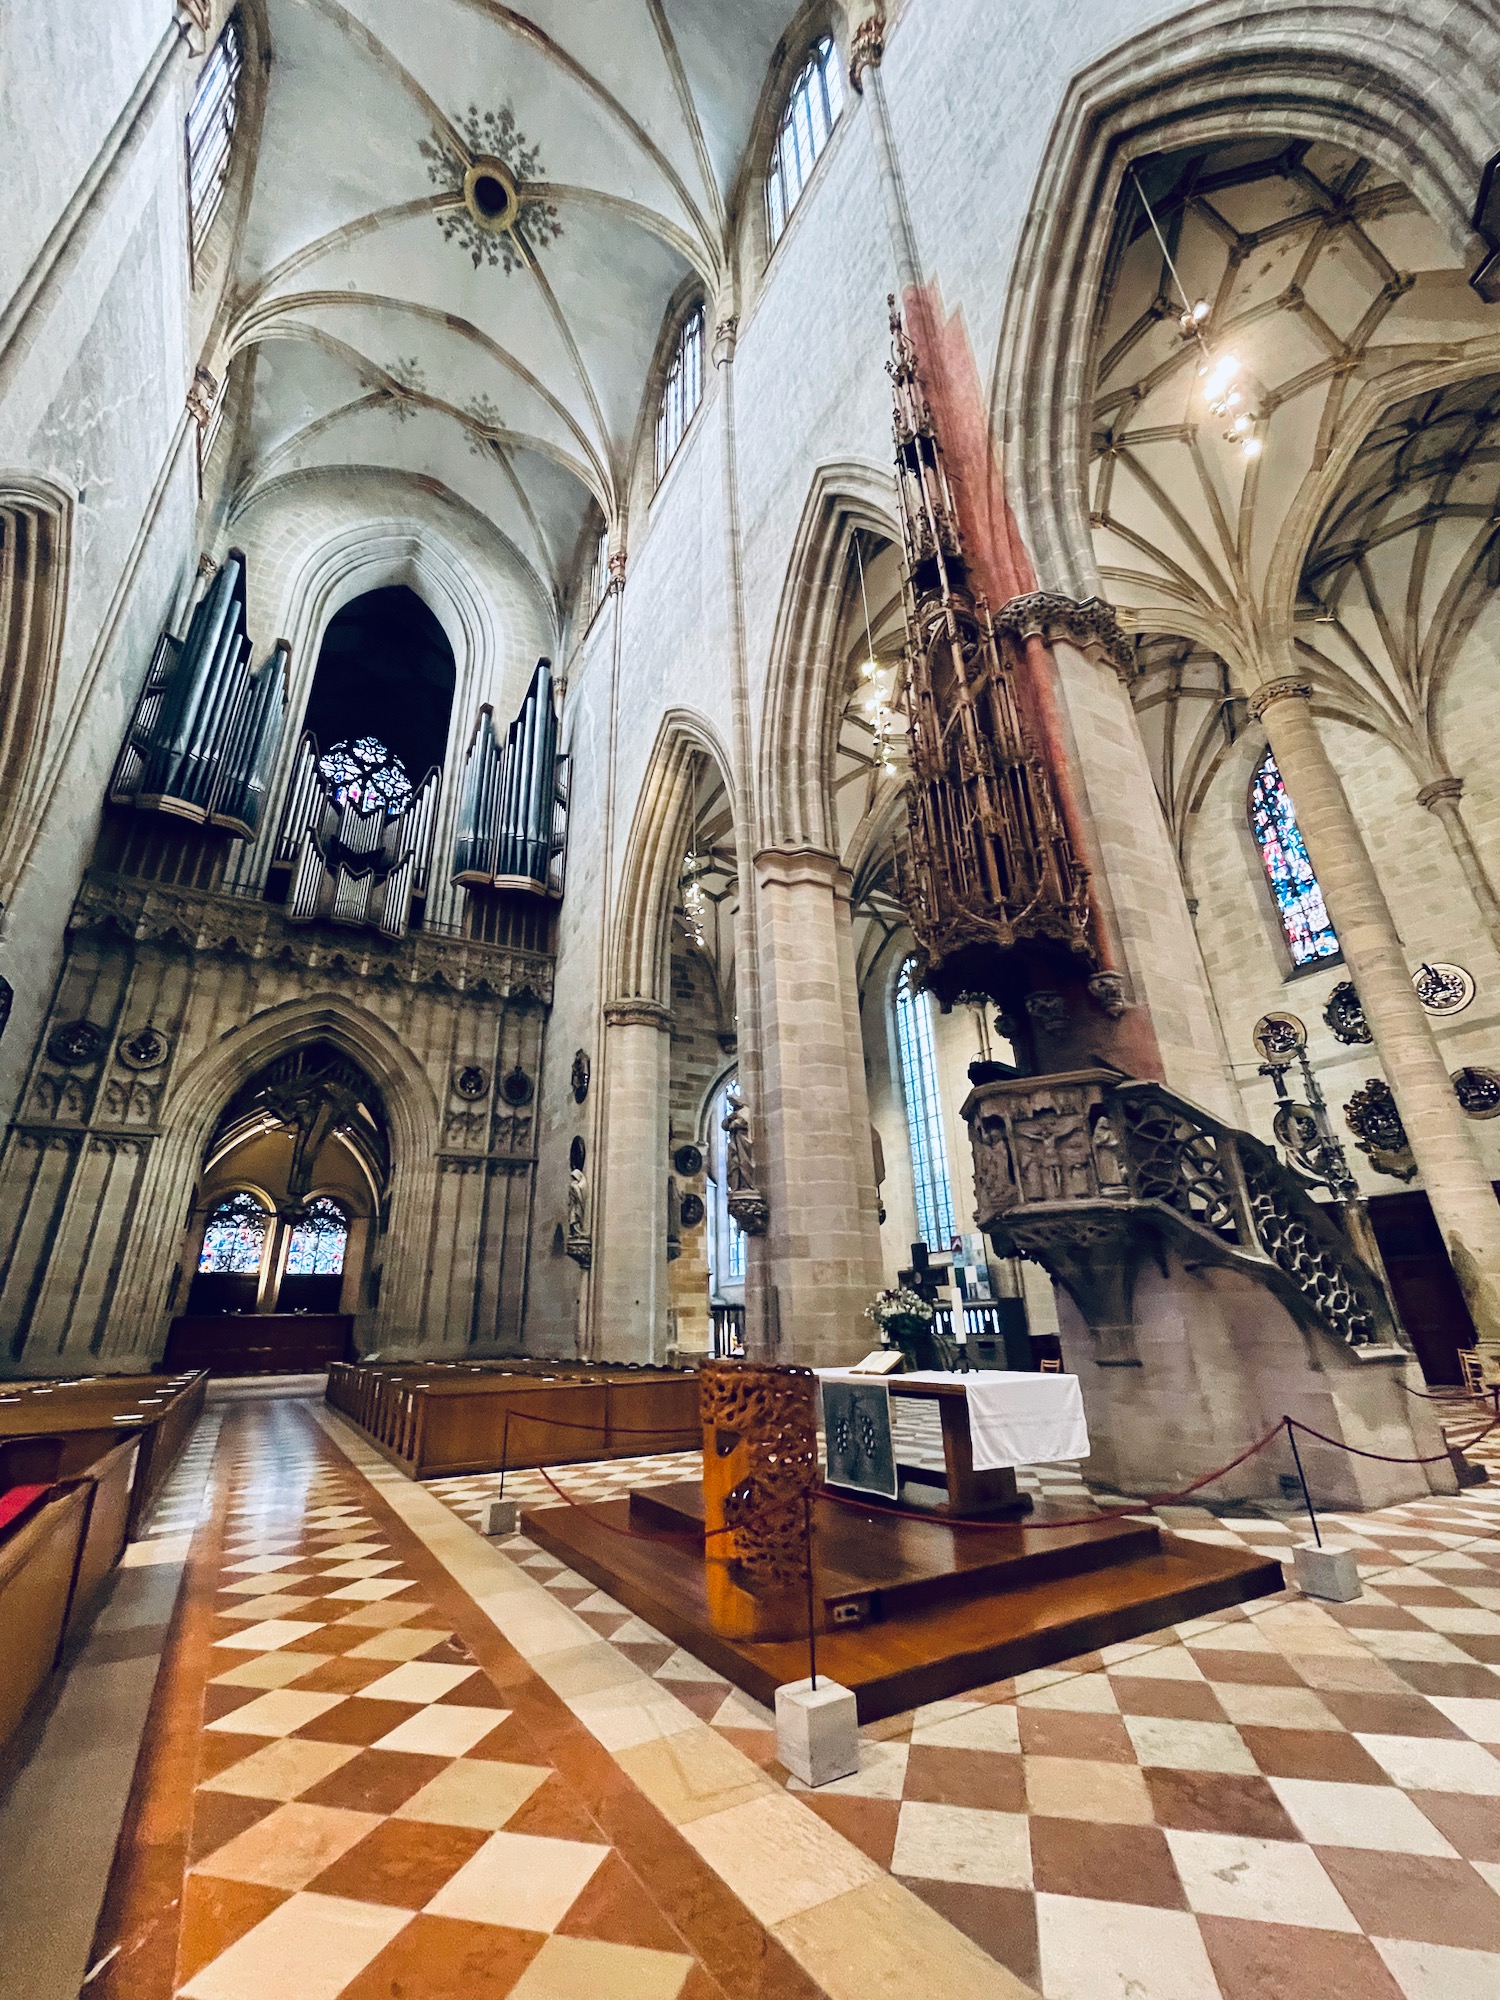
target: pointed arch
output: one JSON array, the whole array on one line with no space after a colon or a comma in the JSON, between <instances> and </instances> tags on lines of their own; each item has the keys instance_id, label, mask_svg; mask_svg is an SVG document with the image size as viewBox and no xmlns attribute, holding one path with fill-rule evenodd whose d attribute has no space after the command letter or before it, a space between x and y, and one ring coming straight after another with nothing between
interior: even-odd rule
<instances>
[{"instance_id":1,"label":"pointed arch","mask_svg":"<svg viewBox=\"0 0 1500 2000\"><path fill-rule=\"evenodd\" d=\"M762 845L773 848L810 847L834 853L838 844L831 785L842 691L837 682L834 653L841 594L855 536L862 531L900 543L895 482L885 468L862 460L825 463L813 477L794 541L774 630L761 734L759 795L763 803Z\"/></svg>"},{"instance_id":2,"label":"pointed arch","mask_svg":"<svg viewBox=\"0 0 1500 2000\"><path fill-rule=\"evenodd\" d=\"M670 1004L670 928L674 889L688 837L699 776L706 762L716 770L728 799L733 800L730 758L710 723L686 709L673 709L664 714L643 778L624 855L611 962L612 998Z\"/></svg>"},{"instance_id":3,"label":"pointed arch","mask_svg":"<svg viewBox=\"0 0 1500 2000\"><path fill-rule=\"evenodd\" d=\"M1209 0L1116 47L1074 79L1060 110L1035 187L1018 253L992 378L989 416L1015 509L1042 585L1084 598L1100 593L1085 485L1094 317L1079 304L1099 296L1123 179L1134 156L1273 133L1335 141L1377 161L1408 186L1458 249L1479 254L1468 220L1485 161L1493 150L1492 103L1487 81L1500 63L1500 22L1482 0L1461 0L1442 22L1411 13L1398 19L1366 0L1328 0L1311 11L1298 0ZM1469 52L1460 74L1452 66L1456 45Z\"/></svg>"},{"instance_id":4,"label":"pointed arch","mask_svg":"<svg viewBox=\"0 0 1500 2000\"><path fill-rule=\"evenodd\" d=\"M12 893L24 846L35 830L36 804L34 789L53 707L66 608L71 537L71 496L51 482L27 475L0 474L0 908Z\"/></svg>"}]
</instances>

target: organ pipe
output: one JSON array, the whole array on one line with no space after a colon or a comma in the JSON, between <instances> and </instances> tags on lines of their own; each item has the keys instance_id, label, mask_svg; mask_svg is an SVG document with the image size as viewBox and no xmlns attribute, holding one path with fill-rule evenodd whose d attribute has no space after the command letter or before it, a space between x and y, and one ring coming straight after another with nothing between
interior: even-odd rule
<instances>
[{"instance_id":1,"label":"organ pipe","mask_svg":"<svg viewBox=\"0 0 1500 2000\"><path fill-rule=\"evenodd\" d=\"M523 890L543 896L561 893L554 860L560 854L557 719L550 660L538 660L526 697L502 744L496 737L492 707L482 706L467 753L454 855L453 882L466 888Z\"/></svg>"},{"instance_id":2,"label":"organ pipe","mask_svg":"<svg viewBox=\"0 0 1500 2000\"><path fill-rule=\"evenodd\" d=\"M243 554L232 550L200 599L182 639L165 632L159 641L110 785L111 801L219 827L240 838L252 837L258 825L267 774L279 740L286 710L289 645L282 639L258 672L251 669L253 646L246 627L245 568Z\"/></svg>"}]
</instances>

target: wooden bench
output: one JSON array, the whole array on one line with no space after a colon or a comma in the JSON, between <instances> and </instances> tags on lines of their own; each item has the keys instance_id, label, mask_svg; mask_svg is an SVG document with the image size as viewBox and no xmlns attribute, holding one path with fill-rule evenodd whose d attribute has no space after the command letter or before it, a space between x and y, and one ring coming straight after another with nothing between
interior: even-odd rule
<instances>
[{"instance_id":1,"label":"wooden bench","mask_svg":"<svg viewBox=\"0 0 1500 2000\"><path fill-rule=\"evenodd\" d=\"M327 1401L367 1435L380 1452L414 1478L433 1478L470 1472L579 1463L693 1449L701 1445L697 1377L692 1371L527 1360L490 1364L366 1364L330 1368Z\"/></svg>"},{"instance_id":2,"label":"wooden bench","mask_svg":"<svg viewBox=\"0 0 1500 2000\"><path fill-rule=\"evenodd\" d=\"M61 1480L87 1473L126 1439L135 1445L126 1534L133 1539L171 1472L204 1405L208 1376L197 1373L166 1379L153 1376L101 1376L64 1381L0 1382L0 1443L52 1437L61 1443L61 1458L55 1476Z\"/></svg>"}]
</instances>

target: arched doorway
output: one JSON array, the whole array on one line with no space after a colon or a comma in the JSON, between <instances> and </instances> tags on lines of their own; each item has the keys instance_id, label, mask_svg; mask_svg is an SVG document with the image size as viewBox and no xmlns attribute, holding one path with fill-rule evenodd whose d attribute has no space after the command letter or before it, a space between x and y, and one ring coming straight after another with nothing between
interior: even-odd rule
<instances>
[{"instance_id":1,"label":"arched doorway","mask_svg":"<svg viewBox=\"0 0 1500 2000\"><path fill-rule=\"evenodd\" d=\"M380 1282L376 1243L381 1233L390 1169L389 1137L380 1093L359 1065L329 1042L314 1041L288 1051L251 1077L224 1107L206 1150L184 1240L178 1290L186 1310L174 1321L166 1355L169 1364L250 1373L316 1368L349 1352L354 1315L375 1302Z\"/></svg>"}]
</instances>

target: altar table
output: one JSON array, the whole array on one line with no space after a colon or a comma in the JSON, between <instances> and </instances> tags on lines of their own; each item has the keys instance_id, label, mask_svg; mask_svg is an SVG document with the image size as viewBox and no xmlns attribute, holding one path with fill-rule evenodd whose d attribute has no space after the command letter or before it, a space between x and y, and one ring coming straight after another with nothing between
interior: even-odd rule
<instances>
[{"instance_id":1,"label":"altar table","mask_svg":"<svg viewBox=\"0 0 1500 2000\"><path fill-rule=\"evenodd\" d=\"M1073 1375L985 1370L963 1375L926 1370L884 1378L845 1369L817 1370L820 1380L887 1389L892 1397L936 1400L941 1424L944 1465L943 1474L901 1462L897 1471L897 1491L902 1480L946 1487L946 1501L941 1510L954 1515L1029 1511L1030 1501L1016 1488L1015 1467L1084 1459L1091 1451L1079 1383Z\"/></svg>"}]
</instances>

